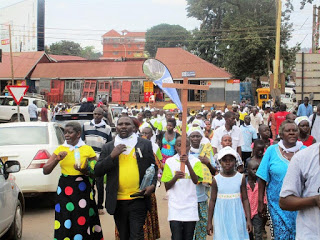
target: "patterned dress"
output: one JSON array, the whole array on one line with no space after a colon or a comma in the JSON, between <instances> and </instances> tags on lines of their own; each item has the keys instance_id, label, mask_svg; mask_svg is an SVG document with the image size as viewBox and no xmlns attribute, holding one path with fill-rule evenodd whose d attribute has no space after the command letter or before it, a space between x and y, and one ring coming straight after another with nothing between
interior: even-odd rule
<instances>
[{"instance_id":1,"label":"patterned dress","mask_svg":"<svg viewBox=\"0 0 320 240\"><path fill-rule=\"evenodd\" d=\"M75 161L73 151L71 151L66 147L60 146L53 152L57 155L60 151L67 151L68 155L64 159L59 162L62 169L62 174L60 177L57 189L57 193L55 207L54 240L64 240L68 239L77 240L103 240L103 235L98 213L98 210L94 199L89 177L83 175L79 172L74 170L73 165ZM95 156L93 149L89 146L85 145L80 147L81 164L87 159ZM89 163L89 168L94 167L92 163Z\"/></svg>"},{"instance_id":2,"label":"patterned dress","mask_svg":"<svg viewBox=\"0 0 320 240\"><path fill-rule=\"evenodd\" d=\"M165 137L165 133L162 140L162 147L161 151L163 159L162 160L163 164L165 164L166 160L176 154L174 146L175 146L177 135L177 133L176 132L174 138L170 141L168 142Z\"/></svg>"},{"instance_id":3,"label":"patterned dress","mask_svg":"<svg viewBox=\"0 0 320 240\"><path fill-rule=\"evenodd\" d=\"M280 193L281 187L289 165L289 161L283 157L280 151L278 143L269 147L266 151L259 167L256 175L260 178L267 182L266 193L267 193L268 209L271 217L273 229L272 236L273 234L274 239L281 240L290 240L295 239L296 227L296 221L297 211L286 211L281 209L279 205ZM306 147L304 145L301 149Z\"/></svg>"}]
</instances>

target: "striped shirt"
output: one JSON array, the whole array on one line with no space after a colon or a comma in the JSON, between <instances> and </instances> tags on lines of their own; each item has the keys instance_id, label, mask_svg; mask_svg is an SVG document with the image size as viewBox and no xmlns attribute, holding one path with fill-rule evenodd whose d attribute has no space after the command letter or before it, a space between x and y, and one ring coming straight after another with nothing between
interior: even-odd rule
<instances>
[{"instance_id":1,"label":"striped shirt","mask_svg":"<svg viewBox=\"0 0 320 240\"><path fill-rule=\"evenodd\" d=\"M97 126L93 123L94 121L87 122L84 123L82 131L82 138L85 142L87 145L91 146L96 153L100 154L103 145L108 142L112 141L112 136L111 127L106 124L98 124L101 126Z\"/></svg>"}]
</instances>

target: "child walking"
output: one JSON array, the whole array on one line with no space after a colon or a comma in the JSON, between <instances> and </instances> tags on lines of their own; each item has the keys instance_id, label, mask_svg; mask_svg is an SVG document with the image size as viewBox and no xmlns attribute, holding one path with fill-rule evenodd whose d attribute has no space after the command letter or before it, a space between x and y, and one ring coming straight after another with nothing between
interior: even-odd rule
<instances>
[{"instance_id":1,"label":"child walking","mask_svg":"<svg viewBox=\"0 0 320 240\"><path fill-rule=\"evenodd\" d=\"M251 232L252 228L250 208L247 193L245 176L236 171L235 168L237 153L231 147L227 146L220 150L218 154L218 159L220 162L222 170L219 174L214 177L212 184L211 198L209 204L209 208L207 230L208 235L212 235L214 229L214 239L235 240L240 240L249 239L248 231ZM214 220L214 228L212 222L213 218Z\"/></svg>"},{"instance_id":2,"label":"child walking","mask_svg":"<svg viewBox=\"0 0 320 240\"><path fill-rule=\"evenodd\" d=\"M190 148L190 143L187 138L187 146L186 150L187 154L181 156L181 137L179 136L176 140L175 149L177 154L167 159L164 168L161 181L165 183L165 187L168 192L168 218L172 235L172 240L192 240L196 223L199 219L198 212L198 205L196 189L196 184L203 178L201 161L191 155L188 155ZM182 162L186 163L185 172L180 171L180 163Z\"/></svg>"},{"instance_id":3,"label":"child walking","mask_svg":"<svg viewBox=\"0 0 320 240\"><path fill-rule=\"evenodd\" d=\"M265 223L266 221L265 217L261 217L258 213L258 180L256 174L256 172L258 168L260 163L257 161L253 159L251 159L248 163L248 168L247 187L248 199L249 199L251 214L251 219L253 227L253 234L251 231L250 236L250 240L261 240L263 239L263 235ZM265 202L266 204L266 200L265 198Z\"/></svg>"}]
</instances>

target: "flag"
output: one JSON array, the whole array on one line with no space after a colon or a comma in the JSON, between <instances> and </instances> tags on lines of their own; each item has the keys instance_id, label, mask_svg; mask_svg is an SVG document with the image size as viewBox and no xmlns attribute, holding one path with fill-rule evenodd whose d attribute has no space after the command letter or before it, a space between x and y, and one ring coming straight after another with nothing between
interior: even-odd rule
<instances>
[{"instance_id":1,"label":"flag","mask_svg":"<svg viewBox=\"0 0 320 240\"><path fill-rule=\"evenodd\" d=\"M174 88L163 88L162 84L165 83L173 83L173 80L170 73L166 67L163 75L160 79L154 81L154 85L155 83L164 93L168 95L168 96L176 105L180 110L180 111L184 111L182 109L182 105L178 94L176 89Z\"/></svg>"}]
</instances>

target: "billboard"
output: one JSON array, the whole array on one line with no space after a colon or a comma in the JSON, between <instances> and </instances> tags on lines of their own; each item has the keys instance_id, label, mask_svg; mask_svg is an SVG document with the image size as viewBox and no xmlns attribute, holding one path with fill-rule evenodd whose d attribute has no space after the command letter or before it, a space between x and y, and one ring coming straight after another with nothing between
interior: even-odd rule
<instances>
[{"instance_id":1,"label":"billboard","mask_svg":"<svg viewBox=\"0 0 320 240\"><path fill-rule=\"evenodd\" d=\"M10 52L9 31L9 24L11 27L11 31L12 51L17 52L44 51L44 26L45 21L44 17L45 7L45 0L24 0L12 5L7 6L0 9L0 48L5 52Z\"/></svg>"}]
</instances>

